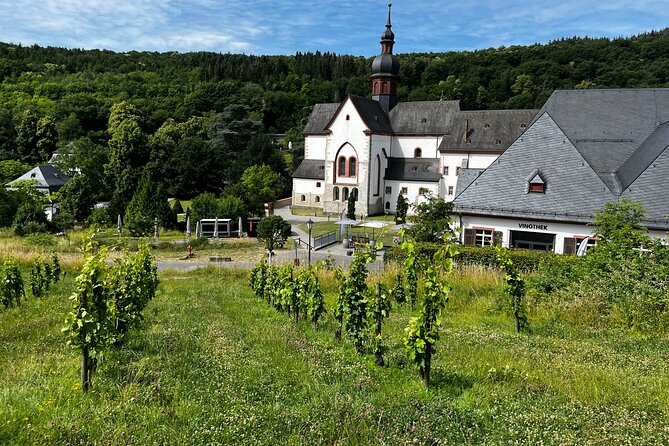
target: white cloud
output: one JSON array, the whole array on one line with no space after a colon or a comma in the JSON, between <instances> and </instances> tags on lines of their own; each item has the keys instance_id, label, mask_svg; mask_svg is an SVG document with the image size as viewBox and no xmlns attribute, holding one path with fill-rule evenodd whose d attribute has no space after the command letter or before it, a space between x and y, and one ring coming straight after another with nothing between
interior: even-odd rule
<instances>
[{"instance_id":1,"label":"white cloud","mask_svg":"<svg viewBox=\"0 0 669 446\"><path fill-rule=\"evenodd\" d=\"M184 51L206 50L271 54L316 50L371 55L379 51L378 38L383 29L387 10L385 1L332 0L313 0L309 2L293 0L0 0L0 40L20 43L90 48L101 47L121 51L131 50ZM669 0L612 0L606 3L592 0L564 0L560 2L541 0L471 0L467 2L447 2L443 0L414 0L410 2L394 2L393 21L398 51L443 51L540 42L571 35L610 36L629 35L669 26Z\"/></svg>"}]
</instances>

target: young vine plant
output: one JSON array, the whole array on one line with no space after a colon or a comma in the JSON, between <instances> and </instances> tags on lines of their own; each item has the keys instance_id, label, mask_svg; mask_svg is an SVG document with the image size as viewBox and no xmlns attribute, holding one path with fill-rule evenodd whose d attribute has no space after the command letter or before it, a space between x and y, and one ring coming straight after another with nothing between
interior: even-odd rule
<instances>
[{"instance_id":1,"label":"young vine plant","mask_svg":"<svg viewBox=\"0 0 669 446\"><path fill-rule=\"evenodd\" d=\"M457 246L445 244L434 254L434 262L430 262L418 251L412 242L404 242L402 248L407 257L408 262L405 261L407 276L414 275L417 279L419 271L423 271L422 284L422 297L419 301L419 310L418 315L412 318L405 330L404 343L408 357L419 369L423 384L426 388L430 386L431 360L436 350L435 345L439 337L440 317L448 301L449 288L444 276L453 270L453 258L457 253ZM418 293L416 293L408 299L418 299Z\"/></svg>"},{"instance_id":2,"label":"young vine plant","mask_svg":"<svg viewBox=\"0 0 669 446\"><path fill-rule=\"evenodd\" d=\"M498 247L496 249L498 264L505 274L506 292L510 299L510 305L514 318L514 323L516 332L520 332L528 329L529 325L525 308L525 283L513 262L510 258L506 249Z\"/></svg>"}]
</instances>

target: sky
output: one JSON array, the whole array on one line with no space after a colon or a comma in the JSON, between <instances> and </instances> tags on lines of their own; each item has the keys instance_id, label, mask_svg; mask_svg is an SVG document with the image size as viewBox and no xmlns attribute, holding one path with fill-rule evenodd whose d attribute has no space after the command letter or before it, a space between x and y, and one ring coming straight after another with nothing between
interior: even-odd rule
<instances>
[{"instance_id":1,"label":"sky","mask_svg":"<svg viewBox=\"0 0 669 446\"><path fill-rule=\"evenodd\" d=\"M108 49L120 52L135 50L170 52L208 51L268 55L315 51L371 56L379 53L379 39L387 18L387 0L60 0L0 0L0 41L17 44L92 49ZM396 53L457 51L548 42L563 37L579 36L602 37L629 36L669 27L669 0L612 0L608 1L582 0L473 0L453 2L442 0L394 0L392 17Z\"/></svg>"}]
</instances>

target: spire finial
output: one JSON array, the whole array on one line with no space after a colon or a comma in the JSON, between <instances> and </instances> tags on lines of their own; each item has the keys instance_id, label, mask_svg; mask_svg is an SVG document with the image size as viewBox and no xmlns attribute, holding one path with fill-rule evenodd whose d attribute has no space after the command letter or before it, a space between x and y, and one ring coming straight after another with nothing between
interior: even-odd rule
<instances>
[{"instance_id":1,"label":"spire finial","mask_svg":"<svg viewBox=\"0 0 669 446\"><path fill-rule=\"evenodd\" d=\"M388 10L389 8L388 15L388 19L386 27L391 27L391 16L392 0L389 0L388 5Z\"/></svg>"}]
</instances>

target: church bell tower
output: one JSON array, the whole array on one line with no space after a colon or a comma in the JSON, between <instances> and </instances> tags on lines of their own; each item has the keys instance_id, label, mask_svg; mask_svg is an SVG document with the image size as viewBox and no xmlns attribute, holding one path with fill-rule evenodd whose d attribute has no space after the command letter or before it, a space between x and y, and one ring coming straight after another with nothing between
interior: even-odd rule
<instances>
[{"instance_id":1,"label":"church bell tower","mask_svg":"<svg viewBox=\"0 0 669 446\"><path fill-rule=\"evenodd\" d=\"M372 64L372 99L380 102L389 112L397 103L397 93L399 66L399 61L397 57L393 55L394 35L392 31L391 18L391 13L392 3L388 3L388 18L385 31L381 34L381 53L374 60Z\"/></svg>"}]
</instances>

